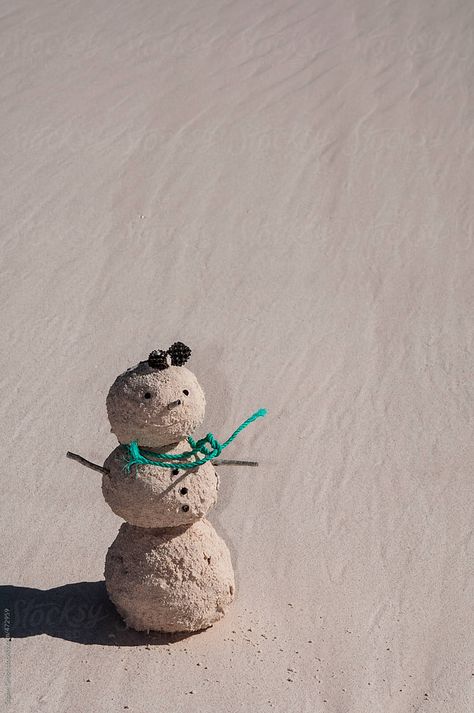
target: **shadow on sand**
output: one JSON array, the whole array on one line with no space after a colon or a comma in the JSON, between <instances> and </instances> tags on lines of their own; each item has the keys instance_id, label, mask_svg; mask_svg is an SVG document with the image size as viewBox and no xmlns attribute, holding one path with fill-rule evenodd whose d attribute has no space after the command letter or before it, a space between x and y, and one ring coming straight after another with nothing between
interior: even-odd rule
<instances>
[{"instance_id":1,"label":"shadow on sand","mask_svg":"<svg viewBox=\"0 0 474 713\"><path fill-rule=\"evenodd\" d=\"M167 645L188 638L194 634L161 634L157 632L138 632L127 628L108 597L104 581L72 583L46 590L8 585L0 586L0 600L2 627L2 636L6 638L21 638L43 634L87 645L133 646L154 645Z\"/></svg>"}]
</instances>

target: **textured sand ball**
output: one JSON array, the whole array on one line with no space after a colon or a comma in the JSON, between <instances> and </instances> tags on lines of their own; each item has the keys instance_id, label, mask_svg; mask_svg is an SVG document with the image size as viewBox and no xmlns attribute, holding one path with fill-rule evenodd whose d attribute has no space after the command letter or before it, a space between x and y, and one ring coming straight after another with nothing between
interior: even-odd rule
<instances>
[{"instance_id":1,"label":"textured sand ball","mask_svg":"<svg viewBox=\"0 0 474 713\"><path fill-rule=\"evenodd\" d=\"M212 464L208 462L196 469L191 470L161 468L150 465L133 465L129 473L123 468L125 452L120 445L110 455L103 465L111 471L104 474L102 480L102 492L107 503L116 514L133 525L144 528L173 527L194 522L198 519L204 517L217 500L218 480L216 472ZM181 441L169 453L179 453L190 449L188 441Z\"/></svg>"},{"instance_id":2,"label":"textured sand ball","mask_svg":"<svg viewBox=\"0 0 474 713\"><path fill-rule=\"evenodd\" d=\"M156 530L139 528L124 523L107 554L105 566L105 577L108 594L128 626L138 630L153 630L167 632L197 631L207 627L222 618L234 597L234 576L228 548L209 522L203 519L187 527Z\"/></svg>"},{"instance_id":3,"label":"textured sand ball","mask_svg":"<svg viewBox=\"0 0 474 713\"><path fill-rule=\"evenodd\" d=\"M119 375L110 389L106 400L107 410L112 432L116 435L120 443L129 443L137 439L139 446L150 447L158 447L174 443L192 434L203 421L205 409L205 399L204 394L194 374L183 366L171 366L163 370L152 369L146 361L141 363Z\"/></svg>"}]
</instances>

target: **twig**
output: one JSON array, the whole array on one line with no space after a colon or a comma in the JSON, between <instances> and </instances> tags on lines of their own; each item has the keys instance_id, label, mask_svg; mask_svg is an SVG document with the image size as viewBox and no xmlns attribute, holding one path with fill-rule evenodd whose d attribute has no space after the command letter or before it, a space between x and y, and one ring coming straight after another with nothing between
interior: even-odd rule
<instances>
[{"instance_id":1,"label":"twig","mask_svg":"<svg viewBox=\"0 0 474 713\"><path fill-rule=\"evenodd\" d=\"M226 465L247 466L256 467L258 466L258 462L253 461L233 460L228 460L222 459L224 460L213 460L212 463L214 466Z\"/></svg>"},{"instance_id":2,"label":"twig","mask_svg":"<svg viewBox=\"0 0 474 713\"><path fill-rule=\"evenodd\" d=\"M81 456L69 451L65 454L69 458L75 460L85 466L96 471L104 473L109 473L110 471L102 466L95 464ZM252 461L218 459L211 462L215 466L226 466L228 465L258 467L258 462Z\"/></svg>"},{"instance_id":3,"label":"twig","mask_svg":"<svg viewBox=\"0 0 474 713\"><path fill-rule=\"evenodd\" d=\"M90 468L96 471L104 473L110 473L109 469L105 468L102 466L95 464L91 462L79 455L68 451L66 454L66 456L80 463L85 466Z\"/></svg>"}]
</instances>

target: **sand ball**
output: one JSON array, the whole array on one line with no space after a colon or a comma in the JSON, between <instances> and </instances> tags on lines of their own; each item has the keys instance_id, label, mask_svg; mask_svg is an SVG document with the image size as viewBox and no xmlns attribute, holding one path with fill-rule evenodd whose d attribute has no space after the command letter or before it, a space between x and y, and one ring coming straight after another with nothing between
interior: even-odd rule
<instances>
[{"instance_id":1,"label":"sand ball","mask_svg":"<svg viewBox=\"0 0 474 713\"><path fill-rule=\"evenodd\" d=\"M105 566L105 577L108 594L128 626L140 631L151 630L166 632L197 631L208 627L223 617L234 596L234 576L228 548L207 520L202 519L190 526L165 529L143 529L124 523L107 554Z\"/></svg>"},{"instance_id":2,"label":"sand ball","mask_svg":"<svg viewBox=\"0 0 474 713\"><path fill-rule=\"evenodd\" d=\"M129 443L136 440L140 446L153 448L173 444L192 434L203 421L205 409L205 399L204 394L194 374L183 366L171 366L163 370L154 369L145 362L141 362L136 366L119 375L111 387L107 396L106 403L111 429L121 443Z\"/></svg>"},{"instance_id":3,"label":"sand ball","mask_svg":"<svg viewBox=\"0 0 474 713\"><path fill-rule=\"evenodd\" d=\"M152 465L133 465L129 473L124 469L125 449L120 445L109 456L103 465L111 471L102 476L102 492L106 501L115 514L132 524L144 528L171 527L192 523L205 516L217 500L218 480L216 472L211 462L190 470L162 468ZM189 450L190 446L187 441L181 441L168 453L179 453Z\"/></svg>"}]
</instances>

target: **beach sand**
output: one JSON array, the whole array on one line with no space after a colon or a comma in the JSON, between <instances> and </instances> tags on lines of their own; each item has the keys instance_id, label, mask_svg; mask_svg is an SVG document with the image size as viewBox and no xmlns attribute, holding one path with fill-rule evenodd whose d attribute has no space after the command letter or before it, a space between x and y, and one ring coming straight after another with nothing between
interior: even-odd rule
<instances>
[{"instance_id":1,"label":"beach sand","mask_svg":"<svg viewBox=\"0 0 474 713\"><path fill-rule=\"evenodd\" d=\"M468 0L377 3L373 0L101 1L12 0L0 2L1 88L1 297L2 567L2 706L16 713L188 712L469 713L472 709L472 590L469 565L472 528L472 343L474 39L472 9ZM100 475L64 457L68 449L101 464L116 445L106 417L105 396L118 373L178 339L193 348L190 366L206 392L207 412L199 437L211 431L222 441L259 406L270 412L228 447L225 457L258 460L259 468L221 467L220 499L208 517L230 548L236 575L237 599L223 621L189 639L126 632L104 594L104 559L121 523L101 498Z\"/></svg>"}]
</instances>

